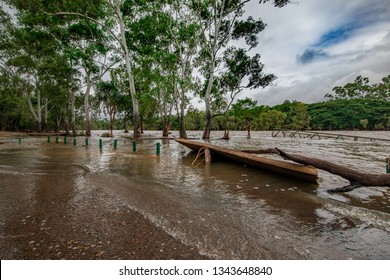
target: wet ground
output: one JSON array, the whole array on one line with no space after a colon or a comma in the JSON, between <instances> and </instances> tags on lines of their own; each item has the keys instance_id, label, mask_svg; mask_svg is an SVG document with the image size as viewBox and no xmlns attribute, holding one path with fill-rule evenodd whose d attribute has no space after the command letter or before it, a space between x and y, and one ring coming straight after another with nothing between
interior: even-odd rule
<instances>
[{"instance_id":1,"label":"wet ground","mask_svg":"<svg viewBox=\"0 0 390 280\"><path fill-rule=\"evenodd\" d=\"M44 138L23 138L20 144L17 139L3 139L0 148L0 259L196 259L200 258L241 259L390 259L390 188L371 187L358 189L346 194L329 195L326 190L348 184L343 178L321 171L318 185L301 182L231 163L216 162L209 166L191 166L196 155L172 140L140 140L134 153L132 141L118 137L118 148L114 149L113 139L103 139L103 148L98 147L99 136L95 135L85 147L84 138L78 137L75 147L70 140L65 146L61 137L56 145L53 136L50 144ZM366 172L385 173L385 157L390 156L390 149L387 142L325 139L306 139L272 138L270 132L253 133L250 140L242 133L237 133L228 141L218 139L219 133L210 143L237 149L264 149L276 146L287 151L325 159ZM156 143L161 143L161 156L156 156ZM390 138L390 133L384 131L379 138ZM190 136L199 136L200 132L193 132Z\"/></svg>"}]
</instances>

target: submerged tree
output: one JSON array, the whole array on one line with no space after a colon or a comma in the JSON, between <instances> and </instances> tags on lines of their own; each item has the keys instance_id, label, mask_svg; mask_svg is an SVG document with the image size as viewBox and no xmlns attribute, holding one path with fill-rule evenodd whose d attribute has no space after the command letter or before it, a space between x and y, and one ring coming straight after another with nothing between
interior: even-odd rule
<instances>
[{"instance_id":1,"label":"submerged tree","mask_svg":"<svg viewBox=\"0 0 390 280\"><path fill-rule=\"evenodd\" d=\"M113 127L117 116L121 109L121 105L126 102L125 100L125 96L121 94L119 89L114 80L108 81L103 81L98 84L96 88L96 94L95 98L97 106L103 109L103 113L109 115L109 127L111 138L113 135Z\"/></svg>"},{"instance_id":2,"label":"submerged tree","mask_svg":"<svg viewBox=\"0 0 390 280\"><path fill-rule=\"evenodd\" d=\"M255 106L257 105L257 101L251 100L250 98L246 98L244 99L238 100L232 107L232 115L236 117L238 119L244 121L246 130L247 130L247 137L250 138L251 134L252 121L255 119L261 109L262 108Z\"/></svg>"}]
</instances>

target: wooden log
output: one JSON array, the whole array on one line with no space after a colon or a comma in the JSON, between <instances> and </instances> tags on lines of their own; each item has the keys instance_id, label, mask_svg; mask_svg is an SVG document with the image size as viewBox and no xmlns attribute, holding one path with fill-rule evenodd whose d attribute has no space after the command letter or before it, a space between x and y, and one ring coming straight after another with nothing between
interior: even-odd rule
<instances>
[{"instance_id":1,"label":"wooden log","mask_svg":"<svg viewBox=\"0 0 390 280\"><path fill-rule=\"evenodd\" d=\"M358 171L320 159L312 158L300 155L292 155L285 152L277 148L274 149L278 151L279 155L286 159L294 161L298 163L306 165L310 165L342 177L346 179L350 182L350 185L340 188L329 190L330 193L337 192L344 192L352 190L359 187L368 186L381 186L390 187L390 174L371 174L365 173Z\"/></svg>"},{"instance_id":2,"label":"wooden log","mask_svg":"<svg viewBox=\"0 0 390 280\"><path fill-rule=\"evenodd\" d=\"M206 148L204 152L205 154L205 161L206 165L210 165L212 161L212 158L210 150L207 148Z\"/></svg>"},{"instance_id":3,"label":"wooden log","mask_svg":"<svg viewBox=\"0 0 390 280\"><path fill-rule=\"evenodd\" d=\"M278 154L278 153L274 148L270 148L268 149L252 150L241 150L241 152L253 154Z\"/></svg>"}]
</instances>

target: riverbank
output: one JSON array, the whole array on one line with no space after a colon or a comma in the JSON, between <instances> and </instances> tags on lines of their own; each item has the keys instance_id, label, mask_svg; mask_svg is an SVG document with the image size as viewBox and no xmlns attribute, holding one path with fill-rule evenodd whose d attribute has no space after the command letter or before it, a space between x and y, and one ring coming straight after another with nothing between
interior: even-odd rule
<instances>
[{"instance_id":1,"label":"riverbank","mask_svg":"<svg viewBox=\"0 0 390 280\"><path fill-rule=\"evenodd\" d=\"M0 169L0 259L64 259L68 260L77 259L104 259L108 260L123 259L207 259L199 254L197 248L185 245L179 240L154 225L141 214L131 209L129 205L96 184L87 180L85 170L72 163L54 160L61 155L54 156L50 165L46 156L42 154L42 149L28 150L31 155L26 157L26 151L4 150L2 156L9 155L9 160L2 159L2 165ZM31 158L34 162L31 166L28 162ZM109 183L106 179L101 182ZM60 152L59 148L54 149Z\"/></svg>"},{"instance_id":2,"label":"riverbank","mask_svg":"<svg viewBox=\"0 0 390 280\"><path fill-rule=\"evenodd\" d=\"M5 138L10 138L23 137L27 137L28 135L28 133L22 132L16 132L4 131L0 131L0 139Z\"/></svg>"},{"instance_id":3,"label":"riverbank","mask_svg":"<svg viewBox=\"0 0 390 280\"><path fill-rule=\"evenodd\" d=\"M153 225L141 215L122 204L113 197L101 190L96 188L88 194L88 199L73 207L64 207L65 203L63 198L49 193L41 197L33 211L28 211L30 207L24 207L17 198L17 194L12 193L10 185L3 194L7 199L8 211L2 211L0 245L0 259L64 259L68 260L75 259L157 259L206 259L206 257L199 254L196 248L185 245L162 230ZM111 202L116 201L114 206ZM109 206L107 201L111 201Z\"/></svg>"}]
</instances>

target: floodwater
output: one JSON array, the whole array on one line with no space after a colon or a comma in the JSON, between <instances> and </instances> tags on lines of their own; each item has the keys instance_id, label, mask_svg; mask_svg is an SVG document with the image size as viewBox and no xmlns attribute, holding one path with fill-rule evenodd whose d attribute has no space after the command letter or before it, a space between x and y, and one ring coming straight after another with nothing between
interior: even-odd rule
<instances>
[{"instance_id":1,"label":"floodwater","mask_svg":"<svg viewBox=\"0 0 390 280\"><path fill-rule=\"evenodd\" d=\"M103 139L103 148L99 149L97 135L93 136L88 146L84 146L84 138L80 137L76 146L71 143L47 143L46 138L34 138L22 139L22 144L6 140L0 147L0 186L1 210L0 229L10 223L8 201L17 197L26 213L44 205L41 201L55 195L69 197L63 200L64 213L74 205L81 205L92 186L110 194L116 201L138 212L158 227L187 245L196 247L202 255L218 259L390 259L390 189L386 187L362 187L345 194L329 194L326 190L347 185L347 180L320 170L318 184L307 183L293 180L233 163L213 162L209 167L194 161L196 154L172 140L143 140L137 142L137 151L133 152L132 142L121 137L117 131L118 148L114 149L113 139ZM368 173L385 174L385 159L390 156L390 142L346 139L319 139L271 137L271 132L252 132L252 137L247 140L245 132L232 132L230 141L217 139L224 133L214 131L212 144L238 149L264 149L276 147L289 152L323 159ZM390 139L390 132L342 132L349 134ZM161 143L161 156L155 155L156 143ZM190 132L188 137L200 137L202 132ZM150 136L159 136L161 132L146 132Z\"/></svg>"}]
</instances>

